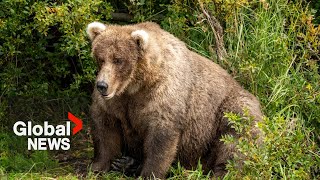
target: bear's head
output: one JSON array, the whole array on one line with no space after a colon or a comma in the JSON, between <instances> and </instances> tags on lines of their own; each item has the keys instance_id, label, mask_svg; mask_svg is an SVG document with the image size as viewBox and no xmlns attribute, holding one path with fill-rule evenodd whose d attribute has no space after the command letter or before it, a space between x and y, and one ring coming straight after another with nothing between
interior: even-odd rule
<instances>
[{"instance_id":1,"label":"bear's head","mask_svg":"<svg viewBox=\"0 0 320 180\"><path fill-rule=\"evenodd\" d=\"M145 30L139 29L135 29L129 26L121 26L113 25L107 26L98 22L93 22L88 25L87 29L87 33L92 43L92 56L96 59L99 69L99 71L96 80L96 87L102 96L108 99L120 94L125 91L129 84L133 81L138 64L141 59L142 54L146 49L148 44L149 36Z\"/></svg>"}]
</instances>

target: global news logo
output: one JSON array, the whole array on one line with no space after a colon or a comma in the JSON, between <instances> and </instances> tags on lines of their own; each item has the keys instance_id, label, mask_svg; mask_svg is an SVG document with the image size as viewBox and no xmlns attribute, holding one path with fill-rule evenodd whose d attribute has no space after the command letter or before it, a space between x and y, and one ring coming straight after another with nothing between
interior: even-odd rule
<instances>
[{"instance_id":1,"label":"global news logo","mask_svg":"<svg viewBox=\"0 0 320 180\"><path fill-rule=\"evenodd\" d=\"M72 113L68 112L68 117L69 121L66 121L65 124L55 125L57 126L51 125L48 121L44 121L43 125L38 124L34 125L31 121L26 122L18 121L14 124L13 129L14 133L18 136L28 136L28 150L70 150L71 123L72 121L75 125L72 130L72 135L74 135L82 129L83 125L82 120L73 115Z\"/></svg>"}]
</instances>

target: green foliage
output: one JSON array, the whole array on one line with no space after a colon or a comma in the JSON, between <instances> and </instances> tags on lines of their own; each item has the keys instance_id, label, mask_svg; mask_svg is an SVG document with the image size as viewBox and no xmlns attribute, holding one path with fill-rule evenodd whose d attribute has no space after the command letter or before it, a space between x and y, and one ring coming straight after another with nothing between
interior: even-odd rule
<instances>
[{"instance_id":1,"label":"green foliage","mask_svg":"<svg viewBox=\"0 0 320 180\"><path fill-rule=\"evenodd\" d=\"M195 170L187 170L182 167L178 161L177 166L171 167L170 172L170 177L168 178L169 180L180 179L187 179L192 180L201 179L206 180L210 179L211 175L212 175L211 173L205 174L204 174L202 169L202 165L199 160L199 162L198 165Z\"/></svg>"},{"instance_id":2,"label":"green foliage","mask_svg":"<svg viewBox=\"0 0 320 180\"><path fill-rule=\"evenodd\" d=\"M101 0L77 1L59 1L5 0L0 2L0 52L0 119L1 123L0 132L1 173L8 173L10 178L20 178L11 173L20 173L23 178L25 172L33 173L38 172L44 173L50 169L54 169L58 167L57 161L52 159L52 155L44 151L29 152L25 146L27 139L12 135L12 124L19 120L29 120L35 122L41 122L45 120L53 122L60 122L65 119L68 111L75 113L79 117L84 117L90 101L90 91L91 84L95 77L96 66L90 55L90 47L85 31L87 24L93 21L109 19L113 8L106 2Z\"/></svg>"},{"instance_id":3,"label":"green foliage","mask_svg":"<svg viewBox=\"0 0 320 180\"><path fill-rule=\"evenodd\" d=\"M319 82L320 78L319 71L318 57L313 53L319 51L320 43L319 38L320 30L315 28L309 19L308 12L301 4L295 3L288 3L285 1L269 1L267 8L262 3L257 7L248 7L243 9L235 18L239 25L234 29L234 22L227 22L227 28L233 30L229 30L226 37L228 46L229 60L232 64L232 70L241 77L240 81L252 92L257 95L265 106L265 112L270 117L277 112L282 111L288 108L293 109L296 114L303 116L304 122L315 127L319 127L320 123L320 108ZM319 133L320 128L314 129Z\"/></svg>"},{"instance_id":4,"label":"green foliage","mask_svg":"<svg viewBox=\"0 0 320 180\"><path fill-rule=\"evenodd\" d=\"M0 78L2 96L14 97L15 96L50 96L54 97L58 94L78 95L84 85L89 83L94 79L95 71L95 65L90 56L90 52L85 32L85 28L88 23L95 20L108 19L112 10L111 6L106 2L97 0L85 1L8 1L0 1L1 8L0 13L0 41L3 42L0 47L1 63L0 70L1 80Z\"/></svg>"},{"instance_id":5,"label":"green foliage","mask_svg":"<svg viewBox=\"0 0 320 180\"><path fill-rule=\"evenodd\" d=\"M26 138L22 138L11 134L4 133L0 133L0 140L1 138L0 145L0 164L1 166L0 173L11 172L45 172L49 169L58 167L58 162L52 159L48 153L48 151L38 151L30 152L27 150L26 143L27 142Z\"/></svg>"},{"instance_id":6,"label":"green foliage","mask_svg":"<svg viewBox=\"0 0 320 180\"><path fill-rule=\"evenodd\" d=\"M310 2L310 6L312 9L311 8L312 13L314 16L314 23L319 25L320 23L320 1L316 0L309 0Z\"/></svg>"},{"instance_id":7,"label":"green foliage","mask_svg":"<svg viewBox=\"0 0 320 180\"><path fill-rule=\"evenodd\" d=\"M311 179L313 172L316 168L320 168L320 158L319 154L311 153L316 151L316 144L309 139L310 131L304 128L300 118L292 119L290 117L276 116L273 119L265 118L258 126L261 130L264 136L262 145L258 146L255 137L252 137L250 130L254 125L251 117L246 114L242 117L231 113L226 114L236 132L242 135L240 139L236 139L230 135L223 137L223 141L228 144L236 144L236 146L241 155L236 155L234 160L229 162L227 168L229 171L225 179L241 178L248 179Z\"/></svg>"},{"instance_id":8,"label":"green foliage","mask_svg":"<svg viewBox=\"0 0 320 180\"><path fill-rule=\"evenodd\" d=\"M166 8L165 5L169 3L169 0L158 0L154 1L142 0L130 0L130 3L127 3L125 4L128 9L129 13L133 14L133 20L134 22L153 21L157 21L162 17L158 16L163 12L164 12Z\"/></svg>"},{"instance_id":9,"label":"green foliage","mask_svg":"<svg viewBox=\"0 0 320 180\"><path fill-rule=\"evenodd\" d=\"M243 169L239 169L232 161L228 164L229 178L233 176L251 179L258 177L265 179L275 178L294 179L307 179L319 177L319 148L315 142L320 132L320 104L319 84L320 80L318 56L314 53L320 51L320 30L312 24L310 12L304 5L302 1L297 2L277 1L266 1L252 2L239 9L232 19L226 19L226 32L225 36L229 58L228 60L231 64L229 69L238 76L238 80L248 89L259 97L263 105L266 118L260 125L262 130L265 134L265 139L262 147L256 147L250 138L245 136L237 142L239 151L245 154L244 161ZM229 117L236 130L243 130L247 135L246 124L242 119Z\"/></svg>"}]
</instances>

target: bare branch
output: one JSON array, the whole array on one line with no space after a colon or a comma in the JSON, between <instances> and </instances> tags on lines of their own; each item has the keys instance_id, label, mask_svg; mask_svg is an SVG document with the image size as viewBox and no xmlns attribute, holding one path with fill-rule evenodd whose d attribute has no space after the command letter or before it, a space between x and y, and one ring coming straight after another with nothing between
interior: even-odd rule
<instances>
[{"instance_id":1,"label":"bare branch","mask_svg":"<svg viewBox=\"0 0 320 180\"><path fill-rule=\"evenodd\" d=\"M225 61L225 59L227 56L227 52L224 46L223 31L223 29L220 23L214 16L210 15L208 11L205 9L201 0L198 0L200 7L208 22L214 34L215 38L216 51L219 61Z\"/></svg>"},{"instance_id":2,"label":"bare branch","mask_svg":"<svg viewBox=\"0 0 320 180\"><path fill-rule=\"evenodd\" d=\"M132 20L133 18L133 16L129 14L125 13L111 13L111 16L113 20L118 21L123 21L128 22Z\"/></svg>"}]
</instances>

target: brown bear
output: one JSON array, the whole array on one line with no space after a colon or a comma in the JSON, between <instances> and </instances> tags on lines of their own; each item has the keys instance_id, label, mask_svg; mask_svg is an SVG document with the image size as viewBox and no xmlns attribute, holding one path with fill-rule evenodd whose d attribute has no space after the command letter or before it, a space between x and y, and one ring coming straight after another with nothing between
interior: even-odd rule
<instances>
[{"instance_id":1,"label":"brown bear","mask_svg":"<svg viewBox=\"0 0 320 180\"><path fill-rule=\"evenodd\" d=\"M228 121L224 116L225 111L243 114L243 109L247 108L249 113L258 123L262 118L259 101L254 96L244 89L220 66L206 58L188 49L184 43L154 23L150 22L122 26L118 25L107 25L97 22L93 22L87 26L87 32L92 44L92 53L98 64L99 69L94 90L91 111L94 127L93 135L94 145L94 157L92 169L96 171L110 171L111 162L125 154L142 161L141 177L151 177L164 178L171 164L178 161L186 168L196 167L200 159L205 172L211 171L218 176L226 174L225 165L235 152L234 146L228 146L219 140L225 134L235 135L235 131L229 126Z\"/></svg>"}]
</instances>

